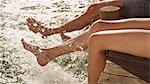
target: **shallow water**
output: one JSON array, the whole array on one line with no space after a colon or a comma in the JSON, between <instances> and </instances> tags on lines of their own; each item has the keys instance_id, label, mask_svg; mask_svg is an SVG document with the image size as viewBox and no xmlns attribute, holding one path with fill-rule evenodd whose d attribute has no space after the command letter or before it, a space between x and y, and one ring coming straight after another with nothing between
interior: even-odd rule
<instances>
[{"instance_id":1,"label":"shallow water","mask_svg":"<svg viewBox=\"0 0 150 84\"><path fill-rule=\"evenodd\" d=\"M65 55L56 59L48 64L47 66L43 67L39 66L33 54L25 50L22 46L20 40L23 38L28 42L41 47L47 48L49 47L53 47L62 43L62 41L59 35L53 35L49 37L43 39L40 34L35 34L27 29L27 27L25 23L27 18L31 16L35 18L37 20L42 22L44 26L50 27L54 27L59 26L70 20L71 20L76 17L84 11L89 3L89 1L83 0L0 0L0 54L0 84L81 84L86 80L87 76L87 63L86 58L87 54L86 51L80 51ZM69 35L73 37L81 33L79 32L81 31L76 31L71 33L67 33L67 35Z\"/></svg>"}]
</instances>

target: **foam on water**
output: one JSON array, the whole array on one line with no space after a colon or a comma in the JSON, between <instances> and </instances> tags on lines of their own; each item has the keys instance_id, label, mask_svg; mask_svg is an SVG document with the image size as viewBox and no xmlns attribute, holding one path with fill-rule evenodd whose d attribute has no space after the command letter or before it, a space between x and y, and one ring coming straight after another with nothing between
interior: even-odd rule
<instances>
[{"instance_id":1,"label":"foam on water","mask_svg":"<svg viewBox=\"0 0 150 84\"><path fill-rule=\"evenodd\" d=\"M26 42L46 48L53 47L61 44L62 42L60 35L54 35L49 37L43 38L42 39L41 34L35 34L27 29L27 25L25 23L27 18L31 16L35 18L35 19L44 23L42 25L50 27L59 26L68 21L71 20L77 15L81 14L82 11L86 9L86 7L89 3L88 1L84 0L1 0L0 3L0 7L1 11L0 16L0 72L1 70L0 75L1 75L0 79L0 83L15 84L20 84L24 83L31 84L80 84L79 79L82 81L86 79L87 75L86 68L87 70L87 63L86 58L87 54L83 51L81 51L65 55L49 63L48 64L47 66L43 67L39 66L34 55L24 49L21 43L21 40L23 37ZM76 31L71 33L67 33L68 36L74 37L81 33L79 32L81 31ZM83 49L80 46L81 50ZM42 52L42 50L39 51ZM2 63L5 62L4 64Z\"/></svg>"}]
</instances>

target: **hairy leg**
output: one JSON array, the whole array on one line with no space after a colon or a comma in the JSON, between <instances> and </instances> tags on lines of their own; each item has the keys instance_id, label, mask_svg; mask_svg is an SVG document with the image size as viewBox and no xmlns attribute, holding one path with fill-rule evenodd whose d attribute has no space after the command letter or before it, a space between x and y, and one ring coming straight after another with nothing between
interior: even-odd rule
<instances>
[{"instance_id":1,"label":"hairy leg","mask_svg":"<svg viewBox=\"0 0 150 84\"><path fill-rule=\"evenodd\" d=\"M28 18L27 21L27 25L28 25L30 30L36 33L39 32L42 34L42 35L47 36L58 33L63 33L63 31L68 32L70 32L76 30L80 30L86 26L92 23L98 19L99 19L100 15L99 14L99 9L102 7L109 5L121 6L121 2L122 4L121 0L112 0L110 1L102 1L98 3L92 4L91 4L88 8L83 14L71 21L70 21L63 25L57 28L48 28L40 25L37 21L32 18Z\"/></svg>"},{"instance_id":2,"label":"hairy leg","mask_svg":"<svg viewBox=\"0 0 150 84\"><path fill-rule=\"evenodd\" d=\"M141 57L150 58L150 43L149 45L150 39L150 31L148 30L141 30L133 29L131 30L122 30L104 31L95 33L90 36L89 43L89 48L88 65L88 84L98 84L98 81L100 76L103 71L106 64L106 57L104 51L107 50L111 50L115 51L122 52L130 54Z\"/></svg>"}]
</instances>

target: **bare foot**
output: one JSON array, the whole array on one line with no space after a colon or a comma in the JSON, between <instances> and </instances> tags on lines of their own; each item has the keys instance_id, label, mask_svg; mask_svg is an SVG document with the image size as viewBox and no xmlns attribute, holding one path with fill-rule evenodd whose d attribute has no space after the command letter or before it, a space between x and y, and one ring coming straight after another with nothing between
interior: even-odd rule
<instances>
[{"instance_id":1,"label":"bare foot","mask_svg":"<svg viewBox=\"0 0 150 84\"><path fill-rule=\"evenodd\" d=\"M22 39L21 41L23 45L23 47L27 50L31 52L37 57L37 61L41 66L45 66L50 60L46 54L45 51L36 46L31 45L26 42Z\"/></svg>"},{"instance_id":2,"label":"bare foot","mask_svg":"<svg viewBox=\"0 0 150 84\"><path fill-rule=\"evenodd\" d=\"M32 18L28 18L27 20L27 24L29 28L29 30L33 31L34 33L38 33L38 32L42 34L44 36L48 36L53 34L53 30L45 27L43 26L38 22L34 19Z\"/></svg>"}]
</instances>

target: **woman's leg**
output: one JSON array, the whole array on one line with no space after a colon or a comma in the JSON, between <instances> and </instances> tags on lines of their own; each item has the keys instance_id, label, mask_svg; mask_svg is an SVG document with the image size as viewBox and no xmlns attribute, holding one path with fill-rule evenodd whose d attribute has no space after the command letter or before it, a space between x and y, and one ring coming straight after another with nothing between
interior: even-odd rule
<instances>
[{"instance_id":1,"label":"woman's leg","mask_svg":"<svg viewBox=\"0 0 150 84\"><path fill-rule=\"evenodd\" d=\"M28 25L30 30L36 33L39 32L43 35L46 36L52 35L53 34L60 33L65 31L66 32L70 32L76 30L80 30L86 26L92 23L98 19L99 19L100 15L99 14L99 9L104 6L110 5L121 6L122 3L121 0L111 0L109 1L102 1L98 3L92 4L91 4L85 12L81 15L75 19L71 21L70 21L63 25L57 28L48 28L40 25L37 21L32 18L28 18L27 21L27 25Z\"/></svg>"},{"instance_id":2,"label":"woman's leg","mask_svg":"<svg viewBox=\"0 0 150 84\"><path fill-rule=\"evenodd\" d=\"M88 39L91 34L99 31L108 30L120 29L133 28L140 28L138 27L144 28L147 24L147 22L150 22L150 20L147 20L146 22L142 20L142 21L135 22L133 18L133 20L129 20L125 19L127 20L122 20L110 22L101 21L101 20L96 22L87 30L80 35L65 42L58 46L51 48L46 49L40 48L37 49L35 45L33 48L33 46L23 41L22 41L25 48L26 49L29 51L30 51L38 57L36 58L42 60L42 58L44 59L48 58L50 59L44 62L42 61L38 64L42 65L45 65L49 62L46 62L56 58L57 57L61 55L65 54L79 50L81 50L81 48L86 49L88 46ZM42 49L45 54L43 54L41 55L39 51L38 50L38 49ZM35 52L38 52L38 54L35 54ZM45 55L47 56L43 56L44 55ZM47 57L45 58L43 57Z\"/></svg>"},{"instance_id":3,"label":"woman's leg","mask_svg":"<svg viewBox=\"0 0 150 84\"><path fill-rule=\"evenodd\" d=\"M111 50L115 51L122 52L130 54L141 57L150 58L150 43L149 45L150 39L150 31L148 30L137 30L133 29L131 30L118 30L104 31L95 33L90 36L89 43L89 48L88 65L88 84L99 84L97 83L98 81L100 76L103 71L106 64L106 57L104 52L106 51L104 50Z\"/></svg>"},{"instance_id":4,"label":"woman's leg","mask_svg":"<svg viewBox=\"0 0 150 84\"><path fill-rule=\"evenodd\" d=\"M88 47L88 39L91 33L93 33L100 30L101 29L103 30L101 27L100 29L100 25L102 26L101 24L97 23L95 23L90 27L92 28L88 29L82 33L82 34L76 37L69 40L68 40L60 45L59 45L55 47L46 49L42 48L40 48L37 46L32 45L27 43L23 40L22 39L22 43L25 49L33 53L37 58L38 63L43 66L47 64L50 61L61 55L76 51L80 50L85 49ZM42 49L42 53L41 51Z\"/></svg>"},{"instance_id":5,"label":"woman's leg","mask_svg":"<svg viewBox=\"0 0 150 84\"><path fill-rule=\"evenodd\" d=\"M34 46L25 42L26 41L22 40L22 43L25 49L33 53L37 58L38 63L42 66L46 65L48 62L56 58L57 57L62 55L65 54L79 50L82 50L82 48L85 49L87 48L87 40L89 36L89 32L87 31L84 32L84 33L75 38L68 40L60 45L55 47L46 49L37 47L38 46Z\"/></svg>"},{"instance_id":6,"label":"woman's leg","mask_svg":"<svg viewBox=\"0 0 150 84\"><path fill-rule=\"evenodd\" d=\"M70 21L63 25L57 28L48 28L43 26L34 19L32 18L28 18L27 20L27 24L30 30L34 32L35 33L39 32L44 36L48 36L54 34L61 33L65 31L66 32L70 32L76 30L80 30L91 23L98 19L99 19L98 12L93 12L97 10L91 10L92 6L89 6L88 10L86 11L81 15L75 19L71 21Z\"/></svg>"}]
</instances>

